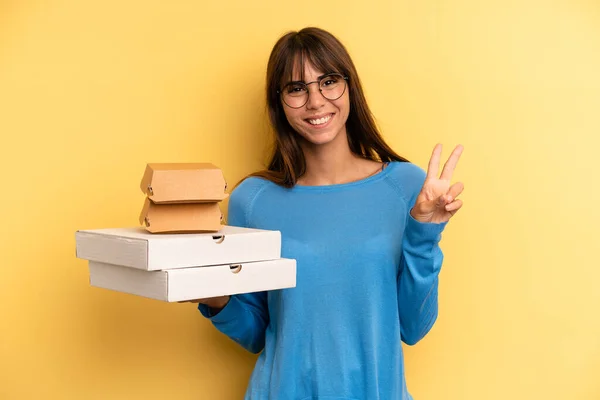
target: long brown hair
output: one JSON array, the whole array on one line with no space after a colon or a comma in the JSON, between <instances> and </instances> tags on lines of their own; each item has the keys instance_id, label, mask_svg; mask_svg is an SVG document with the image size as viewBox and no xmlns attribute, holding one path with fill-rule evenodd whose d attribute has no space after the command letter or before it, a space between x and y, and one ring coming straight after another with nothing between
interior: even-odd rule
<instances>
[{"instance_id":1,"label":"long brown hair","mask_svg":"<svg viewBox=\"0 0 600 400\"><path fill-rule=\"evenodd\" d=\"M367 159L385 162L394 161L409 161L395 153L384 141L376 125L365 98L358 74L349 54L343 44L329 32L315 27L308 27L298 31L288 32L277 41L272 51L268 62L266 81L266 95L269 119L275 134L274 148L267 169L248 175L264 178L284 187L293 187L299 177L303 175L306 167L304 155L298 142L299 135L294 131L287 120L278 91L286 79L292 80L294 66L303 75L305 59L317 69L325 73L336 72L348 77L348 86L350 102L350 110L346 125L349 147L353 153Z\"/></svg>"}]
</instances>

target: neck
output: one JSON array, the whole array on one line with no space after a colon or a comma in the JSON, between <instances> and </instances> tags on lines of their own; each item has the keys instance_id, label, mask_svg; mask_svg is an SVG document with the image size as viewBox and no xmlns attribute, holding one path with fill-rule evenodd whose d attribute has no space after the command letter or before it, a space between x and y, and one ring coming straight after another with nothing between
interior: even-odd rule
<instances>
[{"instance_id":1,"label":"neck","mask_svg":"<svg viewBox=\"0 0 600 400\"><path fill-rule=\"evenodd\" d=\"M357 166L362 159L351 152L348 143L346 131L342 130L331 143L316 145L303 141L301 145L304 155L306 163L306 171L304 175L298 179L298 183L302 185L327 185L343 183L352 179L356 172Z\"/></svg>"}]
</instances>

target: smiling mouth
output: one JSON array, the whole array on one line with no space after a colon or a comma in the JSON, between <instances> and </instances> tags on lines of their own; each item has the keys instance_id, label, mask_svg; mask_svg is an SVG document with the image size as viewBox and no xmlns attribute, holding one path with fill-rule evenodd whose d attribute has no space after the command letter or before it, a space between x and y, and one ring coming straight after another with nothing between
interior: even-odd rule
<instances>
[{"instance_id":1,"label":"smiling mouth","mask_svg":"<svg viewBox=\"0 0 600 400\"><path fill-rule=\"evenodd\" d=\"M329 114L325 116L317 119L306 119L307 122L312 125L315 126L323 125L327 123L332 118L333 114Z\"/></svg>"}]
</instances>

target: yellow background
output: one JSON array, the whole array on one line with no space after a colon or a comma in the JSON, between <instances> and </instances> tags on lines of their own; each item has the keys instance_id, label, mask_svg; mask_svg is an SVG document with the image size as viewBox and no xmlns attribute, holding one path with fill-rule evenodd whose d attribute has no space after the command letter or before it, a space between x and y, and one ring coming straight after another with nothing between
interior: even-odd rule
<instances>
[{"instance_id":1,"label":"yellow background","mask_svg":"<svg viewBox=\"0 0 600 400\"><path fill-rule=\"evenodd\" d=\"M386 138L397 151L425 168L435 142L445 144L444 157L457 142L466 145L455 179L465 182L464 207L448 227L442 243L446 257L441 279L439 320L427 338L406 350L407 381L415 400L600 399L600 263L597 256L600 197L597 159L600 133L600 4L597 0L517 1L440 0L367 2L331 1L280 2L214 1L5 1L0 1L0 200L1 204L0 347L0 399L240 399L256 358L213 329L190 304L171 304L89 287L85 261L74 258L74 232L80 229L135 225L144 200L138 185L147 162L211 161L223 169L230 184L261 166L268 142L263 97L265 65L274 41L287 30L316 24L338 35L350 50L364 84L368 99Z\"/></svg>"}]
</instances>

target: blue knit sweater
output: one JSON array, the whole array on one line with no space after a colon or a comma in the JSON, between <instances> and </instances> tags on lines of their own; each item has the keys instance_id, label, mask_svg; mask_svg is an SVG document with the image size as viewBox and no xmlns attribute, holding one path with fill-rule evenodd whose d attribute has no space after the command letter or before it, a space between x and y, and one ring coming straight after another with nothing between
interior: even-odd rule
<instances>
[{"instance_id":1,"label":"blue knit sweater","mask_svg":"<svg viewBox=\"0 0 600 400\"><path fill-rule=\"evenodd\" d=\"M213 316L205 305L199 305L200 312L212 321L216 328L251 352L260 353L246 392L246 399L259 400L378 400L411 400L405 383L402 341L412 346L425 336L435 323L438 311L438 278L443 258L439 243L445 224L421 223L412 218L409 212L424 182L425 172L414 164L406 162L392 162L381 172L356 182L324 186L296 186L288 190L266 180L254 177L246 179L230 194L228 225L282 231L282 257L297 259L297 284L296 288L232 296L225 308Z\"/></svg>"}]
</instances>

